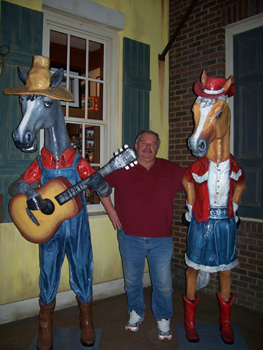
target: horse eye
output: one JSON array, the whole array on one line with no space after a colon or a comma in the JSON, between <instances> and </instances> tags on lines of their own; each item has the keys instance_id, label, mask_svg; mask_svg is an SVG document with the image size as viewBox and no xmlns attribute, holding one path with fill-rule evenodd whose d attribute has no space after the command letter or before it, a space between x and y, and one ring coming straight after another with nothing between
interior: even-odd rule
<instances>
[{"instance_id":1,"label":"horse eye","mask_svg":"<svg viewBox=\"0 0 263 350\"><path fill-rule=\"evenodd\" d=\"M50 107L52 103L50 101L46 101L44 102L45 106L46 107Z\"/></svg>"},{"instance_id":2,"label":"horse eye","mask_svg":"<svg viewBox=\"0 0 263 350\"><path fill-rule=\"evenodd\" d=\"M216 115L215 119L219 119L221 116L223 112L222 111L220 112Z\"/></svg>"}]
</instances>

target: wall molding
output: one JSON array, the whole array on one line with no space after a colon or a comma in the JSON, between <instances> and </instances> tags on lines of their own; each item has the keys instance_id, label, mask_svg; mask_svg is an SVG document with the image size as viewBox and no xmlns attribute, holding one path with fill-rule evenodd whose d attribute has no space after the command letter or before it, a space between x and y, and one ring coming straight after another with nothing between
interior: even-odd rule
<instances>
[{"instance_id":1,"label":"wall molding","mask_svg":"<svg viewBox=\"0 0 263 350\"><path fill-rule=\"evenodd\" d=\"M106 26L114 30L120 31L124 29L124 13L102 5L93 2L89 0L82 1L62 0L42 0L43 6L43 10L50 10L57 13L66 15L77 19L88 20L92 22L97 25L101 25Z\"/></svg>"}]
</instances>

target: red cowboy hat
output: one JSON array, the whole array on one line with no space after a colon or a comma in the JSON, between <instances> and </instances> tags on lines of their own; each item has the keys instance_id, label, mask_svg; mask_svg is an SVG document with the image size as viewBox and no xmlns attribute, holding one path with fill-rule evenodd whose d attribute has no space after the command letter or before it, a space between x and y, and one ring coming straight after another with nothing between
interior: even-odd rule
<instances>
[{"instance_id":1,"label":"red cowboy hat","mask_svg":"<svg viewBox=\"0 0 263 350\"><path fill-rule=\"evenodd\" d=\"M197 96L200 96L206 98L216 98L222 95L226 95L229 97L233 96L235 92L235 85L233 82L233 76L227 79L217 78L208 78L206 75L204 70L201 77L201 81L196 81L194 85L194 91Z\"/></svg>"}]
</instances>

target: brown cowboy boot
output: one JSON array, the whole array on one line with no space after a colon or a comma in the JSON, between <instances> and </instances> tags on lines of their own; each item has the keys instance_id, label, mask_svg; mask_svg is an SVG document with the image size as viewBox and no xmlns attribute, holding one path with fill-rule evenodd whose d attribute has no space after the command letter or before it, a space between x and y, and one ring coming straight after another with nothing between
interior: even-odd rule
<instances>
[{"instance_id":1,"label":"brown cowboy boot","mask_svg":"<svg viewBox=\"0 0 263 350\"><path fill-rule=\"evenodd\" d=\"M39 299L40 310L39 317L39 327L37 345L37 350L51 350L53 347L53 338L52 321L52 317L55 306L56 301L54 300L52 304L48 306L44 305Z\"/></svg>"},{"instance_id":2,"label":"brown cowboy boot","mask_svg":"<svg viewBox=\"0 0 263 350\"><path fill-rule=\"evenodd\" d=\"M196 329L194 318L195 318L195 309L199 300L199 295L195 294L195 300L193 301L189 300L185 295L183 295L184 305L184 310L185 314L184 319L184 323L186 334L186 336L189 342L198 342L200 339Z\"/></svg>"},{"instance_id":3,"label":"brown cowboy boot","mask_svg":"<svg viewBox=\"0 0 263 350\"><path fill-rule=\"evenodd\" d=\"M223 300L223 299L220 293L217 293L218 300L220 311L220 318L221 336L223 340L226 344L233 344L234 342L234 335L230 322L231 311L231 307L233 303L233 293L230 294L230 298L227 302Z\"/></svg>"},{"instance_id":4,"label":"brown cowboy boot","mask_svg":"<svg viewBox=\"0 0 263 350\"><path fill-rule=\"evenodd\" d=\"M85 347L92 347L95 343L95 335L92 317L92 312L91 308L92 304L92 298L91 301L87 303L83 303L76 297L80 310L80 319L81 339L81 344Z\"/></svg>"}]
</instances>

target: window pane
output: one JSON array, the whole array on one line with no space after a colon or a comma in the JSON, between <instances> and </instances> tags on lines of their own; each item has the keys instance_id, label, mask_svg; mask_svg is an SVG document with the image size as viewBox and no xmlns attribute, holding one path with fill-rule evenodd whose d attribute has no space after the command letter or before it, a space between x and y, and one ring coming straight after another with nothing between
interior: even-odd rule
<instances>
[{"instance_id":1,"label":"window pane","mask_svg":"<svg viewBox=\"0 0 263 350\"><path fill-rule=\"evenodd\" d=\"M85 128L85 158L92 164L99 164L100 162L100 126L90 126L86 125Z\"/></svg>"},{"instance_id":2,"label":"window pane","mask_svg":"<svg viewBox=\"0 0 263 350\"><path fill-rule=\"evenodd\" d=\"M82 85L80 85L81 91L81 108L84 112L86 107L87 102L87 98L86 100L87 93L86 88L87 88L86 79L85 80L83 79L80 84Z\"/></svg>"},{"instance_id":3,"label":"window pane","mask_svg":"<svg viewBox=\"0 0 263 350\"><path fill-rule=\"evenodd\" d=\"M56 68L58 69L63 67L65 71L67 67L67 34L51 30L50 33L50 67L52 68Z\"/></svg>"},{"instance_id":4,"label":"window pane","mask_svg":"<svg viewBox=\"0 0 263 350\"><path fill-rule=\"evenodd\" d=\"M77 153L82 155L83 153L82 134L82 126L78 124L74 124L68 123L66 125L69 137L71 144L72 148L73 146L76 152Z\"/></svg>"},{"instance_id":5,"label":"window pane","mask_svg":"<svg viewBox=\"0 0 263 350\"><path fill-rule=\"evenodd\" d=\"M81 38L74 36L70 36L70 71L78 73L79 76L84 76L85 78L86 72L86 39Z\"/></svg>"},{"instance_id":6,"label":"window pane","mask_svg":"<svg viewBox=\"0 0 263 350\"><path fill-rule=\"evenodd\" d=\"M84 195L87 203L87 205L95 204L99 204L100 202L98 195L93 191L92 191L89 189L88 189L84 191ZM99 170L99 167L94 167L94 168L96 171Z\"/></svg>"},{"instance_id":7,"label":"window pane","mask_svg":"<svg viewBox=\"0 0 263 350\"><path fill-rule=\"evenodd\" d=\"M101 120L103 119L103 84L102 80L104 79L103 75L104 55L104 45L93 41L89 41L89 70L88 75L89 79L88 88L88 119L92 119Z\"/></svg>"},{"instance_id":8,"label":"window pane","mask_svg":"<svg viewBox=\"0 0 263 350\"><path fill-rule=\"evenodd\" d=\"M88 73L89 78L92 78L99 79L103 80L103 71L104 51L104 45L93 41L89 41L89 75Z\"/></svg>"}]
</instances>

